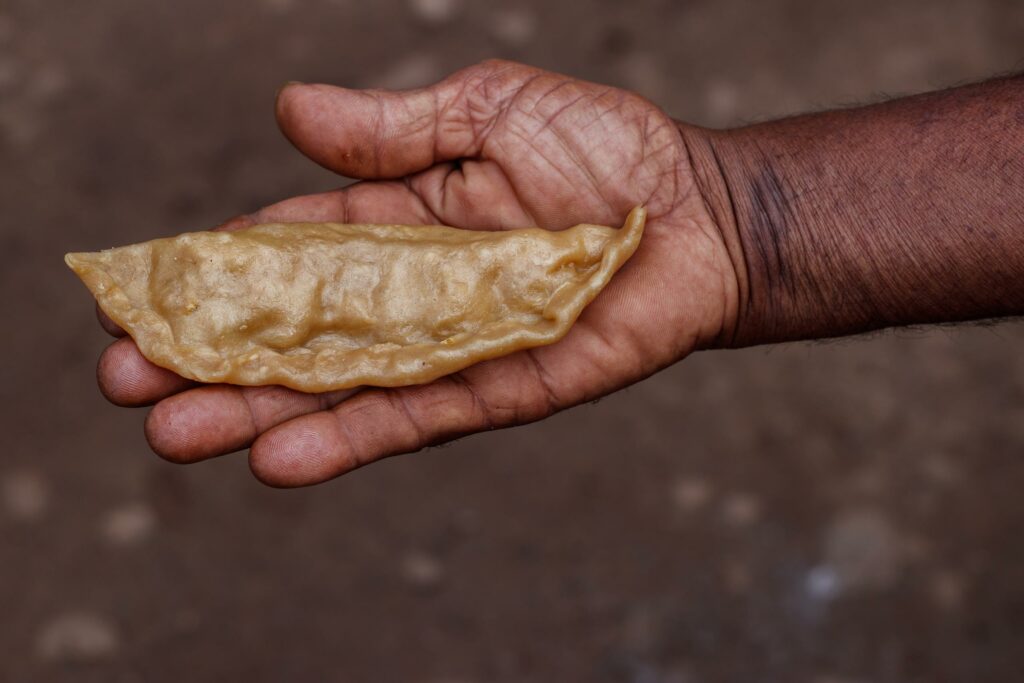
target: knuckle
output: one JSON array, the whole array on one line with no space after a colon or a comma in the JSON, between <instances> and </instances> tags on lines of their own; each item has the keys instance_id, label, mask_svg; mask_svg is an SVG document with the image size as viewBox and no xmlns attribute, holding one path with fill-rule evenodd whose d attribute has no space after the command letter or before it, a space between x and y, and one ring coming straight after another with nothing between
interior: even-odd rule
<instances>
[{"instance_id":1,"label":"knuckle","mask_svg":"<svg viewBox=\"0 0 1024 683\"><path fill-rule=\"evenodd\" d=\"M395 411L405 422L407 429L407 443L402 445L413 447L418 447L428 444L431 436L430 431L425 428L417 412L407 399L405 392L400 390L388 392L388 396Z\"/></svg>"}]
</instances>

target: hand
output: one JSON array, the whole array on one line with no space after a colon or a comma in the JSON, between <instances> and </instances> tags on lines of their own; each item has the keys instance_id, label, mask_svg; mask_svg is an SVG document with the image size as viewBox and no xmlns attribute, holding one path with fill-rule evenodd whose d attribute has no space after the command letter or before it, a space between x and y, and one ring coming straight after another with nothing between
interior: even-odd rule
<instances>
[{"instance_id":1,"label":"hand","mask_svg":"<svg viewBox=\"0 0 1024 683\"><path fill-rule=\"evenodd\" d=\"M697 188L680 127L654 105L631 93L512 63L491 61L464 70L431 87L407 92L357 91L324 85L288 85L278 95L276 112L280 128L299 150L328 169L363 181L340 190L286 200L220 226L227 230L265 222L309 221L438 224L475 229L504 229L531 226L559 229L583 222L619 226L632 206L645 204L650 215L640 248L560 342L485 362L426 385L309 395L280 387L200 386L146 361L128 337L115 341L101 356L97 373L101 390L114 404L129 406L156 404L146 420L146 435L155 452L176 463L194 462L251 446L250 465L257 478L273 486L294 486L320 482L389 455L410 452L471 433L531 422L635 382L712 342L726 329L735 294L735 274L722 237ZM124 335L107 320L107 330Z\"/></svg>"}]
</instances>

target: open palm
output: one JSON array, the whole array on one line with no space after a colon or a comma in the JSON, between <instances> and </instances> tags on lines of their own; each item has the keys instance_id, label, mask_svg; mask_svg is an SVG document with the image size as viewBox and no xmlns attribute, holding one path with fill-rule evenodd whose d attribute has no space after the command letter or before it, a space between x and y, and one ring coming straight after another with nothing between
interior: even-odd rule
<instances>
[{"instance_id":1,"label":"open palm","mask_svg":"<svg viewBox=\"0 0 1024 683\"><path fill-rule=\"evenodd\" d=\"M492 61L468 68L429 88L405 92L357 91L322 85L289 85L278 95L277 114L282 131L304 154L334 171L363 181L337 191L290 199L226 223L221 230L268 222L325 221L364 223L444 224L468 229L504 229L532 226L559 229L583 222L619 225L631 207L645 204L650 216L640 248L560 342L487 361L426 385L312 395L283 388L195 384L146 361L129 338L118 339L102 355L97 376L104 394L118 405L155 405L146 422L146 435L157 454L177 462L192 462L249 447L252 471L267 484L289 486L320 482L387 455L408 452L470 433L529 422L635 382L715 339L722 332L736 280L721 237L695 185L685 143L677 125L654 105L633 94L512 63Z\"/></svg>"}]
</instances>

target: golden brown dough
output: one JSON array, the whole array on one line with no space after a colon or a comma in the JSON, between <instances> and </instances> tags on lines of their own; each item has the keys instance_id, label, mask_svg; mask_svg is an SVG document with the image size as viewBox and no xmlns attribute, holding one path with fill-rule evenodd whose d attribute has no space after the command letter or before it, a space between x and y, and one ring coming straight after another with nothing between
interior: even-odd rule
<instances>
[{"instance_id":1,"label":"golden brown dough","mask_svg":"<svg viewBox=\"0 0 1024 683\"><path fill-rule=\"evenodd\" d=\"M198 232L92 253L67 254L65 261L90 289L105 312L133 337L145 358L192 380L249 385L279 384L311 393L363 385L394 386L423 383L483 360L557 341L638 246L645 220L644 208L635 208L620 231L586 223L556 233L536 228L485 233L439 226L353 225L326 223L267 224L233 232Z\"/></svg>"}]
</instances>

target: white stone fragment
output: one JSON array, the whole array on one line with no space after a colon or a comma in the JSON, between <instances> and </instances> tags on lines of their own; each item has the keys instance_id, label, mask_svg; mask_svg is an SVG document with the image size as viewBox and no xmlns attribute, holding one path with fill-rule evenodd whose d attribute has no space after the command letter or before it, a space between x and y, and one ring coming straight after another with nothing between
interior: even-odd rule
<instances>
[{"instance_id":1,"label":"white stone fragment","mask_svg":"<svg viewBox=\"0 0 1024 683\"><path fill-rule=\"evenodd\" d=\"M824 544L825 560L822 571L828 570L835 574L836 594L857 591L867 591L883 589L891 585L898 579L905 557L905 549L903 540L885 516L877 509L857 507L842 511L831 523L825 533Z\"/></svg>"},{"instance_id":2,"label":"white stone fragment","mask_svg":"<svg viewBox=\"0 0 1024 683\"><path fill-rule=\"evenodd\" d=\"M756 521L760 516L761 509L759 501L752 495L740 492L736 492L728 495L723 503L722 514L724 521L735 526L746 526Z\"/></svg>"},{"instance_id":3,"label":"white stone fragment","mask_svg":"<svg viewBox=\"0 0 1024 683\"><path fill-rule=\"evenodd\" d=\"M420 552L413 552L403 558L400 569L403 577L407 582L418 588L431 588L437 585L443 580L445 571L441 562L433 556Z\"/></svg>"},{"instance_id":4,"label":"white stone fragment","mask_svg":"<svg viewBox=\"0 0 1024 683\"><path fill-rule=\"evenodd\" d=\"M684 478L679 480L673 485L671 493L673 503L681 510L687 512L694 512L704 507L709 501L713 495L712 486L703 478Z\"/></svg>"},{"instance_id":5,"label":"white stone fragment","mask_svg":"<svg viewBox=\"0 0 1024 683\"><path fill-rule=\"evenodd\" d=\"M49 486L39 473L28 470L23 470L10 473L3 478L2 485L0 492L6 512L12 517L20 521L30 521L40 518L47 510L50 498Z\"/></svg>"},{"instance_id":6,"label":"white stone fragment","mask_svg":"<svg viewBox=\"0 0 1024 683\"><path fill-rule=\"evenodd\" d=\"M116 545L132 545L146 540L153 532L156 526L156 519L153 510L142 502L134 502L109 511L102 520L102 534L107 541Z\"/></svg>"},{"instance_id":7,"label":"white stone fragment","mask_svg":"<svg viewBox=\"0 0 1024 683\"><path fill-rule=\"evenodd\" d=\"M459 0L410 0L409 5L416 17L425 22L433 24L440 24L445 23L451 20L460 8L460 4Z\"/></svg>"},{"instance_id":8,"label":"white stone fragment","mask_svg":"<svg viewBox=\"0 0 1024 683\"><path fill-rule=\"evenodd\" d=\"M120 648L120 639L116 628L110 620L98 614L87 612L70 612L57 616L43 626L36 637L36 655L44 661L57 662L81 662L108 659L114 656Z\"/></svg>"}]
</instances>

